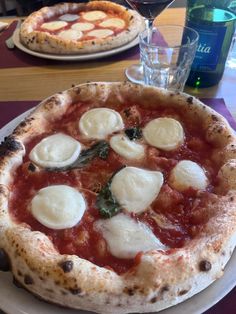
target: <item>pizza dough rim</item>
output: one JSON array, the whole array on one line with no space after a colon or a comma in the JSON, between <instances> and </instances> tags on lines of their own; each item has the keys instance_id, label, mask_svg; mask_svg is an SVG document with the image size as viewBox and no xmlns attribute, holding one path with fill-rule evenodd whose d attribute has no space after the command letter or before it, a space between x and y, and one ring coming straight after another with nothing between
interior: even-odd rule
<instances>
[{"instance_id":1,"label":"pizza dough rim","mask_svg":"<svg viewBox=\"0 0 236 314\"><path fill-rule=\"evenodd\" d=\"M212 198L208 207L210 215L208 223L203 226L199 234L183 248L170 250L169 254L153 251L143 254L140 263L134 270L120 276L109 270L95 265L74 255L60 255L55 249L48 237L39 232L32 232L23 224L17 225L10 218L7 211L7 203L9 192L8 185L11 179L9 171L19 164L24 153L24 144L32 134L41 133L55 116L60 117L72 103L77 101L96 102L95 107L103 106L116 99L117 103L126 101L139 103L154 106L157 101L166 106L180 106L187 109L185 114L190 118L200 118L210 140L215 142L223 166L230 160L236 160L236 150L230 147L236 143L236 138L227 121L220 115L191 96L184 94L169 92L164 90L125 83L90 83L77 86L64 92L55 94L44 101L17 127L11 136L6 139L0 166L0 247L6 251L10 258L13 276L28 290L45 300L65 306L75 308L94 311L101 313L126 313L139 311L144 312L158 311L181 302L204 289L223 274L223 270L236 245L236 191L222 184L222 190L225 196ZM73 269L67 272L63 266L65 261L73 261Z\"/></svg>"},{"instance_id":2,"label":"pizza dough rim","mask_svg":"<svg viewBox=\"0 0 236 314\"><path fill-rule=\"evenodd\" d=\"M128 9L115 3L107 1L93 1L86 3L67 3L57 4L51 7L45 7L33 13L22 23L19 34L21 43L31 50L46 53L71 55L76 54L92 53L110 50L124 45L130 42L137 37L140 31L144 29L144 22L141 16L136 11ZM84 42L79 41L65 40L54 35L52 35L46 32L35 31L34 28L46 18L47 19L59 14L65 14L69 11L74 11L78 10L81 11L90 9L107 11L112 10L119 13L129 26L127 28L116 36L98 39L88 40Z\"/></svg>"}]
</instances>

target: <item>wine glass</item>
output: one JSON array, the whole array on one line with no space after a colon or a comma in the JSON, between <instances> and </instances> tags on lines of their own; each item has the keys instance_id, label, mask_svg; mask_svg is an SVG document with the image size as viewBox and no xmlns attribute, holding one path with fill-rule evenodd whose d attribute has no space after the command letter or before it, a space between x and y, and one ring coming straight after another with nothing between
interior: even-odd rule
<instances>
[{"instance_id":1,"label":"wine glass","mask_svg":"<svg viewBox=\"0 0 236 314\"><path fill-rule=\"evenodd\" d=\"M146 26L147 29L151 28L152 25L155 18L167 7L175 0L126 0L127 3L135 10L141 15L145 18L145 22ZM143 68L142 64L134 64L136 65L132 65L125 70L126 77L132 82L135 83L143 84L144 83L143 72Z\"/></svg>"}]
</instances>

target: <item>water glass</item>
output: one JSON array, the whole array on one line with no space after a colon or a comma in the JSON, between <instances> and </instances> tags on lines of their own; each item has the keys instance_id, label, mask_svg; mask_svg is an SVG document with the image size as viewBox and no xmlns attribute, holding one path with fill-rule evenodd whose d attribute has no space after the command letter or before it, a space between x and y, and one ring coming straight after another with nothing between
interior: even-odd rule
<instances>
[{"instance_id":1,"label":"water glass","mask_svg":"<svg viewBox=\"0 0 236 314\"><path fill-rule=\"evenodd\" d=\"M140 54L144 72L144 78L145 84L164 88L176 91L182 91L189 74L196 50L199 36L196 31L188 27L173 25L164 25L162 26L153 27L144 31L140 35Z\"/></svg>"}]
</instances>

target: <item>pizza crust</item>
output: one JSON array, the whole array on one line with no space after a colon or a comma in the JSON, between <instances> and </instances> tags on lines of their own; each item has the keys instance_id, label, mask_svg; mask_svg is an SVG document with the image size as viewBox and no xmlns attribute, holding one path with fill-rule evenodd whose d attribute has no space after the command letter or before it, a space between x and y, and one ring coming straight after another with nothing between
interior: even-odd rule
<instances>
[{"instance_id":1,"label":"pizza crust","mask_svg":"<svg viewBox=\"0 0 236 314\"><path fill-rule=\"evenodd\" d=\"M144 29L144 22L140 15L136 11L128 9L115 3L107 1L93 1L86 4L82 3L63 3L50 7L45 7L33 13L25 20L20 29L20 40L25 46L32 50L46 53L61 54L77 54L92 53L109 50L126 44L133 40L138 35L140 31ZM75 13L82 11L88 11L91 10L102 10L106 12L110 10L118 14L126 23L127 27L115 36L110 36L106 38L99 38L91 40L79 41L62 39L59 36L53 35L47 32L42 32L35 30L38 24L46 20L50 19L59 14L62 15L68 13L68 12Z\"/></svg>"},{"instance_id":2,"label":"pizza crust","mask_svg":"<svg viewBox=\"0 0 236 314\"><path fill-rule=\"evenodd\" d=\"M104 314L108 313L117 314L135 312L152 312L164 309L182 301L201 291L223 275L223 270L233 251L236 244L236 185L231 183L236 181L236 158L232 158L232 152L235 148L236 139L233 131L226 120L220 115L196 99L185 94L170 92L152 87L133 85L129 83L91 83L77 86L62 93L58 93L42 102L15 130L10 138L17 144L14 151L6 143L2 144L2 157L0 163L0 247L5 251L11 262L11 271L18 282L26 289L47 301L68 307L93 311ZM219 178L220 182L217 194L211 194L204 209L205 213L205 222L201 224L195 237L182 248L171 249L167 252L153 251L142 254L139 264L123 275L119 275L111 270L97 266L74 255L63 255L59 254L47 236L40 232L33 231L25 224L18 224L10 218L7 208L9 193L9 184L12 172L21 161L24 154L24 144L28 142L33 135L43 133L54 119L60 119L70 106L78 101L91 103L94 108L129 102L152 108L158 106L178 108L184 111L190 122L200 121L209 142L215 147L216 159L216 166L219 170ZM223 127L222 138L215 133L219 125ZM6 170L10 175L6 177Z\"/></svg>"}]
</instances>

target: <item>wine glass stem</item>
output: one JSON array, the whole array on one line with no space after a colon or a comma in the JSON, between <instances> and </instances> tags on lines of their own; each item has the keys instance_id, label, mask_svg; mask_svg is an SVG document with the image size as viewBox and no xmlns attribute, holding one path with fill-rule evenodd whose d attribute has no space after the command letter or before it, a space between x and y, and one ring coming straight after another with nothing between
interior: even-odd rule
<instances>
[{"instance_id":1,"label":"wine glass stem","mask_svg":"<svg viewBox=\"0 0 236 314\"><path fill-rule=\"evenodd\" d=\"M147 19L146 17L145 22L146 29L150 29L152 26L153 20L151 19Z\"/></svg>"}]
</instances>

